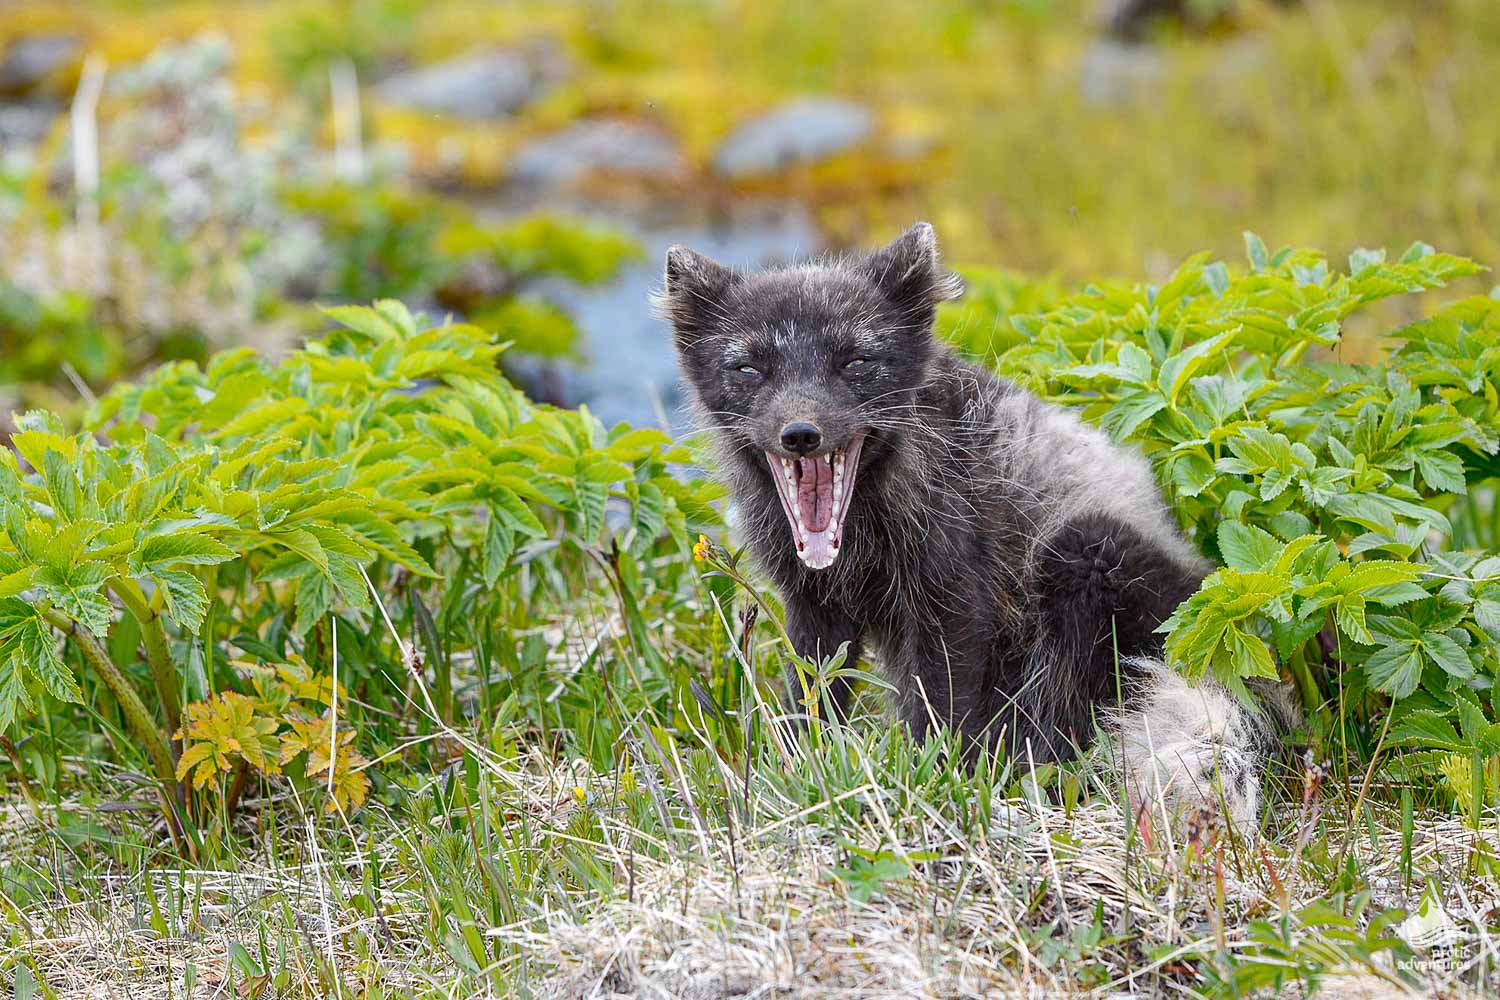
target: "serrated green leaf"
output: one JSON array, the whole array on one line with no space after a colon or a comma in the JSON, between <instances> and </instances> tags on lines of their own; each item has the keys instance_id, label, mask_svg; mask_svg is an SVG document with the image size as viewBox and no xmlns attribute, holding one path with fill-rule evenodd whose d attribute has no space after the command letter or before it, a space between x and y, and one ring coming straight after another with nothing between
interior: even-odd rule
<instances>
[{"instance_id":1,"label":"serrated green leaf","mask_svg":"<svg viewBox=\"0 0 1500 1000\"><path fill-rule=\"evenodd\" d=\"M1167 407L1167 399L1157 392L1152 390L1141 390L1126 394L1106 413L1100 424L1117 440L1126 440L1153 415Z\"/></svg>"},{"instance_id":2,"label":"serrated green leaf","mask_svg":"<svg viewBox=\"0 0 1500 1000\"><path fill-rule=\"evenodd\" d=\"M1349 259L1349 270L1352 275L1358 275L1367 268L1384 264L1386 259L1386 253L1384 249L1374 249L1358 248L1351 253Z\"/></svg>"},{"instance_id":3,"label":"serrated green leaf","mask_svg":"<svg viewBox=\"0 0 1500 1000\"><path fill-rule=\"evenodd\" d=\"M304 529L292 528L293 529L262 533L263 537L297 554L317 568L325 576L329 573L328 557L317 537Z\"/></svg>"},{"instance_id":4,"label":"serrated green leaf","mask_svg":"<svg viewBox=\"0 0 1500 1000\"><path fill-rule=\"evenodd\" d=\"M76 522L83 514L82 491L77 477L69 461L60 453L49 448L46 452L43 461L43 475L50 503L58 518L65 522Z\"/></svg>"},{"instance_id":5,"label":"serrated green leaf","mask_svg":"<svg viewBox=\"0 0 1500 1000\"><path fill-rule=\"evenodd\" d=\"M606 486L631 477L631 470L628 465L601 455L595 455L579 464L579 477L584 480Z\"/></svg>"},{"instance_id":6,"label":"serrated green leaf","mask_svg":"<svg viewBox=\"0 0 1500 1000\"><path fill-rule=\"evenodd\" d=\"M1157 380L1158 387L1171 405L1175 405L1184 387L1199 371L1234 339L1235 331L1229 331L1209 338L1172 355L1162 363Z\"/></svg>"},{"instance_id":7,"label":"serrated green leaf","mask_svg":"<svg viewBox=\"0 0 1500 1000\"><path fill-rule=\"evenodd\" d=\"M1319 535L1308 533L1292 537L1280 550L1271 569L1274 574L1285 576L1292 573L1294 568L1316 559L1320 553L1332 546ZM1301 524L1292 526L1294 529L1307 527ZM1308 559L1304 560L1304 555L1310 554Z\"/></svg>"},{"instance_id":8,"label":"serrated green leaf","mask_svg":"<svg viewBox=\"0 0 1500 1000\"><path fill-rule=\"evenodd\" d=\"M51 696L67 702L81 702L82 695L75 679L58 653L58 642L51 630L41 618L33 614L15 631L7 635L4 645L0 649L20 659L15 668L18 675L30 674Z\"/></svg>"},{"instance_id":9,"label":"serrated green leaf","mask_svg":"<svg viewBox=\"0 0 1500 1000\"><path fill-rule=\"evenodd\" d=\"M608 499L607 489L600 483L581 480L575 485L575 500L582 523L580 533L584 539L592 543L598 538L604 524L604 515Z\"/></svg>"},{"instance_id":10,"label":"serrated green leaf","mask_svg":"<svg viewBox=\"0 0 1500 1000\"><path fill-rule=\"evenodd\" d=\"M1340 584L1340 589L1344 592L1360 592L1379 587L1385 587L1417 580L1422 574L1422 565L1396 561L1366 561L1354 565Z\"/></svg>"},{"instance_id":11,"label":"serrated green leaf","mask_svg":"<svg viewBox=\"0 0 1500 1000\"><path fill-rule=\"evenodd\" d=\"M1172 464L1172 481L1177 493L1182 496L1191 498L1201 495L1213 482L1217 477L1213 464L1206 456L1194 453L1187 453L1176 458Z\"/></svg>"},{"instance_id":12,"label":"serrated green leaf","mask_svg":"<svg viewBox=\"0 0 1500 1000\"><path fill-rule=\"evenodd\" d=\"M294 600L296 615L293 631L297 636L304 636L321 620L327 616L332 606L333 588L328 576L320 573L307 573L300 578Z\"/></svg>"},{"instance_id":13,"label":"serrated green leaf","mask_svg":"<svg viewBox=\"0 0 1500 1000\"><path fill-rule=\"evenodd\" d=\"M672 442L670 437L658 430L643 428L629 431L610 442L607 450L610 457L617 460L629 462L637 461L658 450L670 447Z\"/></svg>"},{"instance_id":14,"label":"serrated green leaf","mask_svg":"<svg viewBox=\"0 0 1500 1000\"><path fill-rule=\"evenodd\" d=\"M488 522L483 557L483 575L486 586L493 587L503 573L515 549L516 539L514 530L505 519L497 517L491 517Z\"/></svg>"},{"instance_id":15,"label":"serrated green leaf","mask_svg":"<svg viewBox=\"0 0 1500 1000\"><path fill-rule=\"evenodd\" d=\"M1220 551L1227 565L1243 572L1258 572L1273 563L1283 548L1272 535L1262 529L1236 521L1221 521L1217 534Z\"/></svg>"},{"instance_id":16,"label":"serrated green leaf","mask_svg":"<svg viewBox=\"0 0 1500 1000\"><path fill-rule=\"evenodd\" d=\"M403 332L390 318L374 309L358 306L336 306L323 308L323 313L342 326L379 342L399 337Z\"/></svg>"},{"instance_id":17,"label":"serrated green leaf","mask_svg":"<svg viewBox=\"0 0 1500 1000\"><path fill-rule=\"evenodd\" d=\"M1447 452L1423 451L1414 454L1413 458L1425 484L1432 490L1466 494L1468 489L1462 460L1456 455Z\"/></svg>"},{"instance_id":18,"label":"serrated green leaf","mask_svg":"<svg viewBox=\"0 0 1500 1000\"><path fill-rule=\"evenodd\" d=\"M180 531L169 534L148 536L143 540L132 561L134 565L151 570L177 565L215 565L235 558L235 553L221 542L210 536L195 532Z\"/></svg>"},{"instance_id":19,"label":"serrated green leaf","mask_svg":"<svg viewBox=\"0 0 1500 1000\"><path fill-rule=\"evenodd\" d=\"M1396 743L1435 748L1457 752L1467 749L1465 741L1459 736L1451 722L1429 709L1405 712L1398 721L1392 724L1390 738Z\"/></svg>"},{"instance_id":20,"label":"serrated green leaf","mask_svg":"<svg viewBox=\"0 0 1500 1000\"><path fill-rule=\"evenodd\" d=\"M0 599L13 597L32 587L37 571L37 566L27 566L6 574L0 578Z\"/></svg>"},{"instance_id":21,"label":"serrated green leaf","mask_svg":"<svg viewBox=\"0 0 1500 1000\"><path fill-rule=\"evenodd\" d=\"M491 510L494 515L503 519L516 530L531 537L544 537L547 531L528 506L517 496L507 490L502 489L494 492L491 498Z\"/></svg>"},{"instance_id":22,"label":"serrated green leaf","mask_svg":"<svg viewBox=\"0 0 1500 1000\"><path fill-rule=\"evenodd\" d=\"M104 585L113 572L105 562L86 561L65 569L49 566L38 567L34 577L34 584L42 589L62 613L83 625L96 636L102 637L107 634L113 617L113 608L104 592Z\"/></svg>"},{"instance_id":23,"label":"serrated green leaf","mask_svg":"<svg viewBox=\"0 0 1500 1000\"><path fill-rule=\"evenodd\" d=\"M1324 621L1323 616L1313 616L1294 620L1290 622L1271 621L1272 636L1278 655L1284 660L1290 659L1303 645L1315 637L1322 628Z\"/></svg>"},{"instance_id":24,"label":"serrated green leaf","mask_svg":"<svg viewBox=\"0 0 1500 1000\"><path fill-rule=\"evenodd\" d=\"M1202 273L1205 282L1216 297L1222 297L1229 287L1229 276L1227 268L1222 261L1215 261L1204 266Z\"/></svg>"},{"instance_id":25,"label":"serrated green leaf","mask_svg":"<svg viewBox=\"0 0 1500 1000\"><path fill-rule=\"evenodd\" d=\"M1364 644L1371 644L1373 640L1366 623L1366 600L1362 594L1348 594L1335 603L1335 620L1340 631L1355 641Z\"/></svg>"},{"instance_id":26,"label":"serrated green leaf","mask_svg":"<svg viewBox=\"0 0 1500 1000\"><path fill-rule=\"evenodd\" d=\"M1475 675L1473 664L1467 652L1447 634L1436 632L1428 632L1422 636L1421 645L1428 657L1450 676L1464 680Z\"/></svg>"},{"instance_id":27,"label":"serrated green leaf","mask_svg":"<svg viewBox=\"0 0 1500 1000\"><path fill-rule=\"evenodd\" d=\"M1364 592L1368 602L1390 607L1400 606L1416 600L1422 600L1429 596L1427 591L1414 583L1399 583L1390 585L1373 587Z\"/></svg>"},{"instance_id":28,"label":"serrated green leaf","mask_svg":"<svg viewBox=\"0 0 1500 1000\"><path fill-rule=\"evenodd\" d=\"M1485 737L1490 725L1476 697L1470 691L1460 690L1455 699L1455 705L1460 723L1460 731L1470 746L1477 746Z\"/></svg>"},{"instance_id":29,"label":"serrated green leaf","mask_svg":"<svg viewBox=\"0 0 1500 1000\"><path fill-rule=\"evenodd\" d=\"M1258 677L1273 678L1278 677L1278 672L1270 651L1260 638L1246 634L1237 629L1230 629L1228 636L1235 676L1242 678Z\"/></svg>"},{"instance_id":30,"label":"serrated green leaf","mask_svg":"<svg viewBox=\"0 0 1500 1000\"><path fill-rule=\"evenodd\" d=\"M196 633L201 629L209 604L207 592L199 579L189 572L179 570L159 569L152 573L150 577L163 593L167 616L185 633Z\"/></svg>"},{"instance_id":31,"label":"serrated green leaf","mask_svg":"<svg viewBox=\"0 0 1500 1000\"><path fill-rule=\"evenodd\" d=\"M29 714L34 705L26 688L26 678L23 672L23 666L18 656L4 655L4 650L0 647L0 733L5 733L24 714Z\"/></svg>"},{"instance_id":32,"label":"serrated green leaf","mask_svg":"<svg viewBox=\"0 0 1500 1000\"><path fill-rule=\"evenodd\" d=\"M1372 684L1378 689L1398 698L1403 698L1413 693L1420 682L1424 660L1419 646L1412 642L1399 642L1379 647L1365 663L1364 668Z\"/></svg>"},{"instance_id":33,"label":"serrated green leaf","mask_svg":"<svg viewBox=\"0 0 1500 1000\"><path fill-rule=\"evenodd\" d=\"M1243 234L1247 256L1253 271L1258 272L1266 270L1268 266L1268 252L1264 243L1258 235L1248 231Z\"/></svg>"},{"instance_id":34,"label":"serrated green leaf","mask_svg":"<svg viewBox=\"0 0 1500 1000\"><path fill-rule=\"evenodd\" d=\"M1500 598L1485 598L1474 601L1473 612L1476 621L1488 634L1492 640L1500 642Z\"/></svg>"},{"instance_id":35,"label":"serrated green leaf","mask_svg":"<svg viewBox=\"0 0 1500 1000\"><path fill-rule=\"evenodd\" d=\"M411 314L404 303L399 300L387 298L376 300L374 304L374 309L395 331L398 336L409 337L415 335L417 331L417 318Z\"/></svg>"}]
</instances>

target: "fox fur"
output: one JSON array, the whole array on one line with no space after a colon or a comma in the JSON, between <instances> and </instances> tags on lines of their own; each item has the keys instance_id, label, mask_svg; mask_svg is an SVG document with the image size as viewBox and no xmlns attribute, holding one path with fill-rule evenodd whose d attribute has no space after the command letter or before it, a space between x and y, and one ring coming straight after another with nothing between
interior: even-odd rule
<instances>
[{"instance_id":1,"label":"fox fur","mask_svg":"<svg viewBox=\"0 0 1500 1000\"><path fill-rule=\"evenodd\" d=\"M1136 800L1180 812L1216 809L1239 828L1253 829L1268 731L1264 715L1212 684L1192 685L1161 664L1159 626L1210 570L1166 507L1147 461L1065 410L951 354L932 334L936 306L962 292L959 280L942 267L933 227L921 223L869 257L805 263L742 274L681 246L669 249L658 307L673 326L679 360L699 421L713 432L742 535L784 599L787 629L800 656L826 658L848 642L851 659L871 649L897 692L894 709L918 737L935 724L959 730L971 755L1001 747L1021 762L1063 761L1091 743L1099 725L1112 733Z\"/></svg>"}]
</instances>

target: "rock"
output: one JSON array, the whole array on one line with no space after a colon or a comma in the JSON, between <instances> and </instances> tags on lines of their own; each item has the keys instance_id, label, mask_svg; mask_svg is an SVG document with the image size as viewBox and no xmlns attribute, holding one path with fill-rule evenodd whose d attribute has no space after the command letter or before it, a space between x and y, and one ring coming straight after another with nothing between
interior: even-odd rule
<instances>
[{"instance_id":1,"label":"rock","mask_svg":"<svg viewBox=\"0 0 1500 1000\"><path fill-rule=\"evenodd\" d=\"M398 74L383 81L376 88L377 96L391 103L427 111L478 120L504 118L538 98L567 72L560 54L552 46L537 46L527 50L515 49L481 51Z\"/></svg>"},{"instance_id":2,"label":"rock","mask_svg":"<svg viewBox=\"0 0 1500 1000\"><path fill-rule=\"evenodd\" d=\"M1084 101L1094 105L1111 105L1130 99L1140 87L1157 79L1162 71L1162 58L1160 52L1150 46L1105 38L1094 42L1084 53L1080 68L1080 90Z\"/></svg>"},{"instance_id":3,"label":"rock","mask_svg":"<svg viewBox=\"0 0 1500 1000\"><path fill-rule=\"evenodd\" d=\"M731 133L715 154L713 165L719 175L733 179L773 173L791 166L824 160L864 142L874 128L875 117L868 108L850 101L834 98L802 98L742 124Z\"/></svg>"},{"instance_id":4,"label":"rock","mask_svg":"<svg viewBox=\"0 0 1500 1000\"><path fill-rule=\"evenodd\" d=\"M33 147L45 138L61 112L60 106L44 102L26 102L13 104L0 104L0 154Z\"/></svg>"},{"instance_id":5,"label":"rock","mask_svg":"<svg viewBox=\"0 0 1500 1000\"><path fill-rule=\"evenodd\" d=\"M49 77L75 59L82 47L79 37L69 34L42 34L20 38L9 47L0 61L0 95L15 96L28 93L47 81Z\"/></svg>"},{"instance_id":6,"label":"rock","mask_svg":"<svg viewBox=\"0 0 1500 1000\"><path fill-rule=\"evenodd\" d=\"M522 146L510 164L510 177L523 183L555 185L568 183L595 172L610 172L641 177L662 177L681 173L686 166L676 143L669 134L651 125L619 119L596 118L579 121L560 131L531 141Z\"/></svg>"}]
</instances>

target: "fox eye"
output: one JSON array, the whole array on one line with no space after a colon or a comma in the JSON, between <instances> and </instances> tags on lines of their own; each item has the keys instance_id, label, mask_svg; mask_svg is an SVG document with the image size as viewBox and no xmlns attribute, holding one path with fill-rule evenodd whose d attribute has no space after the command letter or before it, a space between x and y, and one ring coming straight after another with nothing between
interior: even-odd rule
<instances>
[{"instance_id":1,"label":"fox eye","mask_svg":"<svg viewBox=\"0 0 1500 1000\"><path fill-rule=\"evenodd\" d=\"M851 370L860 368L868 364L870 359L863 357L856 357L846 362L843 366L844 370Z\"/></svg>"},{"instance_id":2,"label":"fox eye","mask_svg":"<svg viewBox=\"0 0 1500 1000\"><path fill-rule=\"evenodd\" d=\"M747 364L736 366L734 370L737 374L748 377L760 377L763 373L754 366Z\"/></svg>"}]
</instances>

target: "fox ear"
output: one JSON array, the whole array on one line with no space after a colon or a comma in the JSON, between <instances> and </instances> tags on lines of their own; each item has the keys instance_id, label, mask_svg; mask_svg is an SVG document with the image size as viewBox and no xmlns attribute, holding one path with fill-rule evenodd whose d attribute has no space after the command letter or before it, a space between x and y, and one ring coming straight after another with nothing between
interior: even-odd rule
<instances>
[{"instance_id":1,"label":"fox ear","mask_svg":"<svg viewBox=\"0 0 1500 1000\"><path fill-rule=\"evenodd\" d=\"M693 346L711 327L715 318L722 315L721 301L727 291L741 279L737 273L702 254L680 245L673 245L666 252L663 289L654 299L658 313L673 324L679 349L685 350Z\"/></svg>"},{"instance_id":2,"label":"fox ear","mask_svg":"<svg viewBox=\"0 0 1500 1000\"><path fill-rule=\"evenodd\" d=\"M963 290L961 279L942 268L935 231L929 223L919 221L889 245L872 253L860 266L867 277L908 319L911 324L925 331L933 322L937 302L959 297Z\"/></svg>"}]
</instances>

